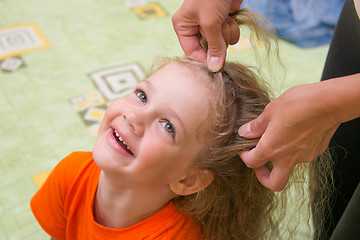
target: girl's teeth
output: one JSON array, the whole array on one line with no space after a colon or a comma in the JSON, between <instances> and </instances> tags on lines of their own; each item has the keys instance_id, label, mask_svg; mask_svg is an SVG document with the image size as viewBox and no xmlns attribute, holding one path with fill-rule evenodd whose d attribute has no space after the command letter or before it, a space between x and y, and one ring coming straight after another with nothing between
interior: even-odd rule
<instances>
[{"instance_id":1,"label":"girl's teeth","mask_svg":"<svg viewBox=\"0 0 360 240\"><path fill-rule=\"evenodd\" d=\"M122 138L121 136L118 136L119 140L125 144L126 146L126 143Z\"/></svg>"},{"instance_id":2,"label":"girl's teeth","mask_svg":"<svg viewBox=\"0 0 360 240\"><path fill-rule=\"evenodd\" d=\"M124 145L126 145L126 143L118 133L115 129L114 132L115 130L115 134ZM129 148L128 147L128 149L129 149Z\"/></svg>"},{"instance_id":3,"label":"girl's teeth","mask_svg":"<svg viewBox=\"0 0 360 240\"><path fill-rule=\"evenodd\" d=\"M133 154L129 148L126 143L123 139L115 129L112 130L114 131L116 138L117 136L118 140L122 142L122 144L126 146L126 147L129 151L129 154L130 152L133 156Z\"/></svg>"}]
</instances>

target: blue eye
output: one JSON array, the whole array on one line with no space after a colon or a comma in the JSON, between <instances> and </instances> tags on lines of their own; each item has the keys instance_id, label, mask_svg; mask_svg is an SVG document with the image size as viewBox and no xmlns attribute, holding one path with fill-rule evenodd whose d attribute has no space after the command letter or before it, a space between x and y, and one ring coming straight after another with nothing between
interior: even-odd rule
<instances>
[{"instance_id":1,"label":"blue eye","mask_svg":"<svg viewBox=\"0 0 360 240\"><path fill-rule=\"evenodd\" d=\"M144 92L141 90L136 90L135 92L138 97L144 104L147 103L147 97L145 93L146 92Z\"/></svg>"},{"instance_id":2,"label":"blue eye","mask_svg":"<svg viewBox=\"0 0 360 240\"><path fill-rule=\"evenodd\" d=\"M174 137L175 135L175 129L172 123L168 121L162 121L161 123L166 130L167 131Z\"/></svg>"}]
</instances>

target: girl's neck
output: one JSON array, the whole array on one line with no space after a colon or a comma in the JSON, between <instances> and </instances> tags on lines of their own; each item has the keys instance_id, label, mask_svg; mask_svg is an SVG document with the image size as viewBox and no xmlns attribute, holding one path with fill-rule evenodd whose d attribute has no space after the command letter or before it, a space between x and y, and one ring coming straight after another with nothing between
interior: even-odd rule
<instances>
[{"instance_id":1,"label":"girl's neck","mask_svg":"<svg viewBox=\"0 0 360 240\"><path fill-rule=\"evenodd\" d=\"M97 190L95 197L94 208L94 217L96 222L106 227L113 228L124 228L135 224L149 217L160 210L167 205L168 202L175 196L167 191L163 193L152 192L148 192L142 189L127 188L127 187L123 185L119 186L119 181L114 182L102 172L101 173Z\"/></svg>"}]
</instances>

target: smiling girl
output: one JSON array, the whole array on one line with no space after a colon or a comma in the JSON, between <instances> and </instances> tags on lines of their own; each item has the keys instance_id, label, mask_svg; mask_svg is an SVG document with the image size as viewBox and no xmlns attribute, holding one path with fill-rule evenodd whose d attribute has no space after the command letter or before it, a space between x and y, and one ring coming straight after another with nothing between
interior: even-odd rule
<instances>
[{"instance_id":1,"label":"smiling girl","mask_svg":"<svg viewBox=\"0 0 360 240\"><path fill-rule=\"evenodd\" d=\"M54 239L176 239L180 240L199 239L214 240L243 239L280 239L278 219L274 214L277 204L282 204L272 191L262 186L257 179L254 170L247 168L238 155L240 151L252 149L258 141L241 138L237 133L241 125L259 116L270 101L268 90L261 85L257 76L249 67L236 63L226 63L218 73L211 72L206 65L184 58L178 58L161 67L147 79L140 83L133 92L113 102L107 110L102 121L96 143L92 152L74 152L60 162L55 168L31 201L32 211L43 229ZM287 210L280 205L280 212Z\"/></svg>"},{"instance_id":2,"label":"smiling girl","mask_svg":"<svg viewBox=\"0 0 360 240\"><path fill-rule=\"evenodd\" d=\"M34 197L31 203L34 214L43 228L55 239L203 239L204 226L201 222L210 218L214 210L210 210L206 218L200 219L192 218L192 206L185 204L185 199L190 196L189 201L204 194L211 194L208 200L223 202L223 199L216 199L211 190L224 180L234 185L236 179L240 185L245 184L251 170L241 170L240 166L246 168L235 151L232 159L212 159L214 148L229 146L234 139L238 124L234 121L244 114L246 120L253 115L238 109L234 104L241 104L245 111L260 112L268 101L267 96L256 83L249 71L240 65L228 64L221 73L209 75L206 66L192 61L179 59L162 67L151 76L139 84L134 92L115 101L108 108L100 126L97 140L92 153L80 152L73 153L58 164L42 187ZM232 94L231 98L238 96L226 104L220 101L219 91L227 89L225 94ZM232 76L236 74L243 83L236 83ZM233 204L238 200L241 205L248 201L232 198ZM238 185L233 194L240 194L242 190ZM241 84L243 93L239 92L235 84ZM224 171L232 171L235 179L228 172L223 177ZM248 98L253 101L252 106L246 102ZM269 191L262 187L261 195ZM261 202L272 201L268 197ZM221 198L227 198L224 191ZM253 216L252 221L260 221ZM222 133L225 137L218 134L219 129ZM234 213L239 210L234 206ZM211 207L217 207L215 202ZM262 210L267 205L261 205ZM223 126L219 127L219 120Z\"/></svg>"}]
</instances>

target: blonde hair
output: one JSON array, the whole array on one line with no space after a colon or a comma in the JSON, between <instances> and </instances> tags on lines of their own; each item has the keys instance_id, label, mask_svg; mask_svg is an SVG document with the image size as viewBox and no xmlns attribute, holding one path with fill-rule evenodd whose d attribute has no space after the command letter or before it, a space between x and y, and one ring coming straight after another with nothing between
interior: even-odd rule
<instances>
[{"instance_id":1,"label":"blonde hair","mask_svg":"<svg viewBox=\"0 0 360 240\"><path fill-rule=\"evenodd\" d=\"M238 131L240 126L257 117L264 111L265 107L271 100L269 89L262 83L252 67L232 62L226 62L221 70L216 73L209 71L206 65L186 58L178 58L173 61L179 63L198 71L203 72L212 83L215 90L216 96L209 115L210 137L207 143L207 149L197 159L195 167L199 169L207 169L213 173L213 181L209 186L195 194L187 196L179 196L173 200L178 209L187 214L191 215L203 231L206 240L214 240L281 239L281 231L279 225L284 218L287 210L286 206L291 194L289 184L285 190L278 194L261 185L252 169L247 168L238 155L241 151L253 149L256 145L259 139L246 139L239 136ZM324 154L319 160L309 164L300 164L295 168L289 181L296 191L300 191L304 193L310 189L310 194L301 199L296 199L303 208L308 211L308 218L311 217L310 205L314 197L314 184L322 185L316 189L323 189L319 196L323 200L326 187L330 181L324 180L324 175L329 172L330 164ZM271 39L275 38L264 26L252 12L242 9L236 14L239 23L248 26L255 31L258 38L266 42L266 48L271 48ZM322 216L324 207L323 201L318 201L318 205L313 214L317 218ZM321 163L321 168L314 169L315 163ZM294 227L299 222L292 218ZM272 167L270 163L266 166L271 170ZM323 183L316 180L322 179ZM291 230L288 231L291 237Z\"/></svg>"},{"instance_id":2,"label":"blonde hair","mask_svg":"<svg viewBox=\"0 0 360 240\"><path fill-rule=\"evenodd\" d=\"M275 225L270 214L275 207L275 193L261 185L252 169L247 168L240 158L238 153L244 150L248 150L256 146L257 140L251 140L240 137L237 132L241 125L259 116L270 101L268 93L258 82L255 73L248 67L235 63L225 63L221 71L217 73L210 72L205 65L189 60L178 60L176 62L189 65L194 68L206 73L213 84L216 92L215 103L209 113L210 137L208 144L208 150L203 152L196 161L195 167L199 169L206 169L212 172L214 179L208 187L194 195L177 197L174 201L177 207L184 212L193 216L196 221L204 231L205 239L262 239L264 235L271 232L268 228L275 229Z\"/></svg>"},{"instance_id":3,"label":"blonde hair","mask_svg":"<svg viewBox=\"0 0 360 240\"><path fill-rule=\"evenodd\" d=\"M330 172L331 163L327 151L311 163L297 165L293 172L286 189L280 193L276 193L264 187L258 180L254 171L246 166L238 155L241 151L253 149L256 145L259 139L248 139L238 136L238 130L241 125L259 116L270 101L267 88L262 85L251 67L236 63L227 62L219 73L211 73L206 65L187 59L177 58L175 62L186 65L196 71L205 72L214 87L215 93L215 104L211 105L208 119L210 136L206 142L208 148L198 156L194 164L195 168L209 170L213 175L213 181L209 186L195 194L187 196L179 196L173 200L178 209L187 214L191 215L203 231L206 240L238 239L244 240L257 239L281 239L284 233L292 238L298 224L305 220L305 224L309 224L311 218L322 221L327 204L326 199L331 191L330 179L326 177ZM281 230L279 226L287 216L289 221ZM316 206L310 209L312 201L317 197ZM291 210L286 204L293 200ZM306 215L301 219L297 216L301 213ZM270 162L267 166L271 171L272 167Z\"/></svg>"}]
</instances>

